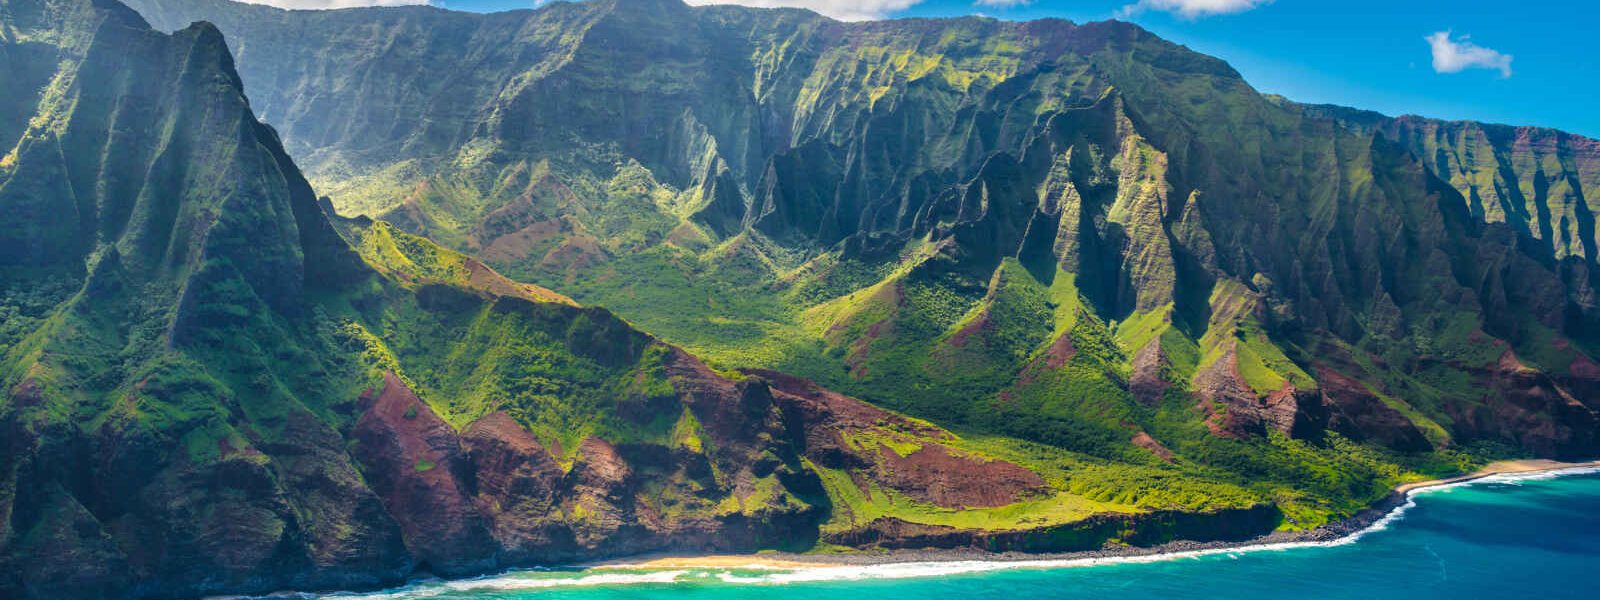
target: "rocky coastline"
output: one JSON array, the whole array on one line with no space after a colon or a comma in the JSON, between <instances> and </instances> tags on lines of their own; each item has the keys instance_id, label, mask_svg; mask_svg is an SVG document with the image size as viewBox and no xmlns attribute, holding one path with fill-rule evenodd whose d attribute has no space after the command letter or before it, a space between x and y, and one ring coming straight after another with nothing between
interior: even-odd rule
<instances>
[{"instance_id":1,"label":"rocky coastline","mask_svg":"<svg viewBox=\"0 0 1600 600\"><path fill-rule=\"evenodd\" d=\"M992 552L976 548L947 548L899 549L891 551L829 554L779 552L739 556L699 556L665 555L591 563L583 566L611 568L637 567L708 568L786 568L798 565L823 566L852 566L905 563L967 561L1006 561L1025 562L1112 559L1208 552L1290 544L1313 544L1334 542L1366 531L1406 506L1414 493L1426 489L1469 482L1497 475L1522 475L1551 472L1574 472L1600 469L1600 461L1572 462L1529 460L1494 463L1472 473L1454 477L1402 484L1385 497L1350 517L1308 530L1291 532L1277 531L1241 540L1221 540L1205 541L1179 540L1148 546L1125 546L1066 552Z\"/></svg>"}]
</instances>

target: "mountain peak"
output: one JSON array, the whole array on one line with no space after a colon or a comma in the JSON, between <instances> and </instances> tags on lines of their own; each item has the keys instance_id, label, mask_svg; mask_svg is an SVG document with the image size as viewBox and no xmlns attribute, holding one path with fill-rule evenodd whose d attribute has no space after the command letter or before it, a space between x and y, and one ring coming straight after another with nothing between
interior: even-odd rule
<instances>
[{"instance_id":1,"label":"mountain peak","mask_svg":"<svg viewBox=\"0 0 1600 600\"><path fill-rule=\"evenodd\" d=\"M1231 67L1126 23L923 18L846 24L799 12L613 0L486 15L413 8L294 12L215 0L134 0L155 23L193 25L171 36L112 25L85 0L16 0L29 42L0 41L0 128L12 150L0 168L0 428L17 439L1 447L0 597L95 598L139 590L162 597L390 585L423 568L446 577L629 552L841 546L1069 550L1185 538L1324 537L1404 481L1441 477L1492 455L1589 456L1600 446L1600 260L1591 201L1600 191L1593 141L1546 130L1427 120L1299 104L1256 92Z\"/></svg>"},{"instance_id":2,"label":"mountain peak","mask_svg":"<svg viewBox=\"0 0 1600 600\"><path fill-rule=\"evenodd\" d=\"M680 0L598 0L606 4L604 11L620 16L645 19L666 17L675 18L687 18L694 8Z\"/></svg>"}]
</instances>

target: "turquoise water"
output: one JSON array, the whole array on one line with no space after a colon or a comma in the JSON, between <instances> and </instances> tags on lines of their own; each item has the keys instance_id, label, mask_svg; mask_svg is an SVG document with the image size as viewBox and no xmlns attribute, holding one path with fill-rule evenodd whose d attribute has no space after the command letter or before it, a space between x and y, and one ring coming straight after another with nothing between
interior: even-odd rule
<instances>
[{"instance_id":1,"label":"turquoise water","mask_svg":"<svg viewBox=\"0 0 1600 600\"><path fill-rule=\"evenodd\" d=\"M1001 565L993 563L934 563L771 571L601 569L521 572L473 580L423 583L382 593L353 596L365 600L427 598L454 600L528 599L567 600L781 600L823 598L865 598L870 600L1144 598L1328 599L1437 598L1600 598L1600 473L1497 478L1419 492L1409 508L1357 538L1327 545L1304 545L1121 562L1047 562Z\"/></svg>"}]
</instances>

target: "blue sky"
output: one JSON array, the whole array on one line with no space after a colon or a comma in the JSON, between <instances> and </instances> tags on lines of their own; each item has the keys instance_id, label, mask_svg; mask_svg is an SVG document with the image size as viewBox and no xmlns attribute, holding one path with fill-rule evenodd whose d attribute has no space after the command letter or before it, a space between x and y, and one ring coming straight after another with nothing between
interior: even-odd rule
<instances>
[{"instance_id":1,"label":"blue sky","mask_svg":"<svg viewBox=\"0 0 1600 600\"><path fill-rule=\"evenodd\" d=\"M1079 22L1117 18L1133 21L1164 37L1228 61L1259 89L1303 102L1334 103L1388 113L1554 127L1600 138L1600 44L1588 29L1600 23L1600 2L1585 0L1169 0L689 0L693 3L804 6L844 19L981 14L1003 19L1066 18ZM435 5L458 10L490 11L529 7L540 0L432 0ZM424 0L252 0L281 5L404 3Z\"/></svg>"}]
</instances>

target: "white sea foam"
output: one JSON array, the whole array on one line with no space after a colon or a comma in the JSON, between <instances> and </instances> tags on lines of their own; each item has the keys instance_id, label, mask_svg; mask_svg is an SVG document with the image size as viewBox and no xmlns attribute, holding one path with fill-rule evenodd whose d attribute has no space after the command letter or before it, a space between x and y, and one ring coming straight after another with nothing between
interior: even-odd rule
<instances>
[{"instance_id":1,"label":"white sea foam","mask_svg":"<svg viewBox=\"0 0 1600 600\"><path fill-rule=\"evenodd\" d=\"M1572 475L1600 473L1600 467L1577 468L1527 473L1500 474L1467 481L1415 489L1406 493L1406 501L1363 529L1334 540L1287 542L1130 556L1024 560L986 560L930 561L853 565L821 565L813 567L782 568L756 566L733 568L683 568L660 570L624 566L566 572L552 571L521 571L466 580L417 582L406 587L367 594L337 594L333 596L355 600L396 600L431 597L451 593L591 586L620 586L705 581L747 585L780 585L816 582L924 578L1013 570L1074 568L1121 564L1149 563L1224 555L1237 560L1242 554L1344 546L1388 528L1416 505L1415 497L1420 494L1447 492L1456 488L1487 483L1515 484Z\"/></svg>"},{"instance_id":2,"label":"white sea foam","mask_svg":"<svg viewBox=\"0 0 1600 600\"><path fill-rule=\"evenodd\" d=\"M636 573L576 572L571 577L541 578L520 577L515 574L479 579L445 582L444 587L457 592L483 590L508 590L607 585L629 585L671 583L688 573L687 569L673 571L655 571Z\"/></svg>"},{"instance_id":3,"label":"white sea foam","mask_svg":"<svg viewBox=\"0 0 1600 600\"><path fill-rule=\"evenodd\" d=\"M691 573L687 570L624 572L608 572L581 570L567 572L522 570L496 575L457 580L430 579L411 583L403 587L368 593L341 592L314 597L360 600L405 600L460 593L596 586L620 586L675 583Z\"/></svg>"},{"instance_id":4,"label":"white sea foam","mask_svg":"<svg viewBox=\"0 0 1600 600\"><path fill-rule=\"evenodd\" d=\"M1600 473L1600 467L1574 467L1576 468L1520 473L1508 473L1488 476L1477 481L1484 482L1517 484L1521 482L1547 480L1567 476Z\"/></svg>"}]
</instances>

